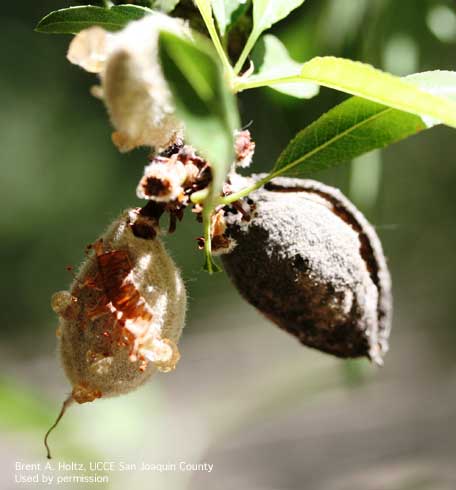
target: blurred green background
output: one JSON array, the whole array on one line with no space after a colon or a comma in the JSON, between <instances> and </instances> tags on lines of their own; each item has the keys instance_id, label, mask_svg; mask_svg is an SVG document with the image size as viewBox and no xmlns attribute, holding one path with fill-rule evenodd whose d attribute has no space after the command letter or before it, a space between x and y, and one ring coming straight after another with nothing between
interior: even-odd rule
<instances>
[{"instance_id":1,"label":"blurred green background","mask_svg":"<svg viewBox=\"0 0 456 490\"><path fill-rule=\"evenodd\" d=\"M391 350L381 371L362 362L344 362L304 348L243 303L223 274L210 277L200 270L202 258L194 239L202 233L190 213L176 234L165 240L184 274L191 302L182 347L183 358L175 372L158 376L144 388L127 396L71 409L51 440L56 458L68 461L111 460L141 463L207 462L215 465L212 472L157 472L109 473L110 482L100 488L118 489L134 484L136 488L176 489L443 490L456 489L456 331L453 311L456 233L455 166L456 132L441 126L394 146L314 177L344 190L377 226L392 271L395 303ZM103 105L88 94L96 79L65 60L69 37L34 34L33 25L50 10L67 6L69 2L21 0L2 4L0 142L1 255L0 444L0 488L14 488L14 462L46 462L41 440L69 388L55 356L56 319L48 304L52 292L66 288L71 280L64 266L81 262L84 248L126 207L141 205L134 192L148 154L144 150L121 156L110 142L111 129ZM274 30L300 62L314 55L338 55L365 61L399 75L434 69L456 70L456 4L449 0L309 0ZM254 171L267 171L285 144L295 133L345 97L326 88L312 101L298 101L265 88L240 95L240 107L244 125L252 121L250 129L257 143Z\"/></svg>"}]
</instances>

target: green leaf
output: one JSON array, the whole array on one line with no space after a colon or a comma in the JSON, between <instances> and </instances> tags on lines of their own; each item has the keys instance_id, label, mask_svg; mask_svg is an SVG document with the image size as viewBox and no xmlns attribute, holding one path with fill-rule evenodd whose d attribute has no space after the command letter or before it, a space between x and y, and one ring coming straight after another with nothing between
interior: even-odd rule
<instances>
[{"instance_id":1,"label":"green leaf","mask_svg":"<svg viewBox=\"0 0 456 490\"><path fill-rule=\"evenodd\" d=\"M167 32L161 32L160 37L160 55L163 70L173 95L178 116L185 123L187 140L193 145L211 162L213 177L210 200L212 200L220 193L227 173L234 158L233 131L239 127L239 119L234 97L226 83L222 67L211 44L205 39L193 33L194 43Z\"/></svg>"},{"instance_id":2,"label":"green leaf","mask_svg":"<svg viewBox=\"0 0 456 490\"><path fill-rule=\"evenodd\" d=\"M72 7L51 12L40 21L35 29L37 32L57 34L75 34L82 30L92 26L99 26L109 31L114 31L122 29L128 22L139 19L148 14L153 13L149 8L132 5L120 5L107 9L102 7L92 6L84 6Z\"/></svg>"},{"instance_id":3,"label":"green leaf","mask_svg":"<svg viewBox=\"0 0 456 490\"><path fill-rule=\"evenodd\" d=\"M228 171L234 159L234 130L240 126L235 99L226 81L222 65L212 45L203 37L193 32L193 42L167 32L161 32L159 42L159 50L162 68L174 98L177 115L185 123L186 139L211 163L212 179L209 196L204 202L203 216L205 247L205 269L210 273L216 272L218 268L211 258L211 214L223 186Z\"/></svg>"},{"instance_id":4,"label":"green leaf","mask_svg":"<svg viewBox=\"0 0 456 490\"><path fill-rule=\"evenodd\" d=\"M345 59L330 57L317 57L304 64L298 76L284 76L272 80L268 80L268 84L297 83L304 81L311 81L324 86L362 97L369 100L397 109L419 115L429 117L456 128L456 102L432 94L415 86L410 79L402 79L376 69L369 65ZM238 79L235 86L236 91L262 86L264 82L260 82Z\"/></svg>"},{"instance_id":5,"label":"green leaf","mask_svg":"<svg viewBox=\"0 0 456 490\"><path fill-rule=\"evenodd\" d=\"M153 2L153 8L160 11L168 14L169 13L173 11L179 2L181 0L155 0L155 2Z\"/></svg>"},{"instance_id":6,"label":"green leaf","mask_svg":"<svg viewBox=\"0 0 456 490\"><path fill-rule=\"evenodd\" d=\"M257 39L264 31L268 29L274 24L285 18L295 9L303 4L305 0L253 0L253 18L254 24L253 31L255 34Z\"/></svg>"},{"instance_id":7,"label":"green leaf","mask_svg":"<svg viewBox=\"0 0 456 490\"><path fill-rule=\"evenodd\" d=\"M369 65L349 60L331 57L316 58L304 64L301 71L300 78L314 81L322 85L362 97L401 110L415 114L432 117L449 125L456 127L456 103L435 96L417 88L407 81L376 69Z\"/></svg>"},{"instance_id":8,"label":"green leaf","mask_svg":"<svg viewBox=\"0 0 456 490\"><path fill-rule=\"evenodd\" d=\"M247 79L251 82L260 82L265 86L269 86L268 81L279 78L285 73L295 76L299 75L301 70L302 64L291 59L286 48L277 37L269 34L261 37L259 41L256 45L252 53L252 60L256 71ZM299 98L311 98L317 95L319 91L319 85L307 82L295 83L272 84L271 88L283 93Z\"/></svg>"},{"instance_id":9,"label":"green leaf","mask_svg":"<svg viewBox=\"0 0 456 490\"><path fill-rule=\"evenodd\" d=\"M273 170L272 175L306 176L311 172L335 166L372 150L385 147L431 126L421 117L358 97L353 97L334 108L299 133L289 144L280 156ZM428 72L407 77L407 81L417 85L424 90L441 94L456 99L456 72Z\"/></svg>"},{"instance_id":10,"label":"green leaf","mask_svg":"<svg viewBox=\"0 0 456 490\"><path fill-rule=\"evenodd\" d=\"M273 170L274 175L283 174L297 176L307 175L311 172L331 167L344 162L369 151L386 146L426 128L425 124L420 117L399 111L358 97L354 97L332 109L315 122L300 132L289 144L279 158Z\"/></svg>"},{"instance_id":11,"label":"green leaf","mask_svg":"<svg viewBox=\"0 0 456 490\"><path fill-rule=\"evenodd\" d=\"M247 0L212 0L212 8L221 35L225 36L226 32L235 24L237 20L245 11L248 6Z\"/></svg>"},{"instance_id":12,"label":"green leaf","mask_svg":"<svg viewBox=\"0 0 456 490\"><path fill-rule=\"evenodd\" d=\"M430 71L416 74L405 77L408 82L418 86L425 91L435 95L444 97L453 101L456 101L456 72L440 70ZM440 123L440 121L423 115L423 120L429 128Z\"/></svg>"},{"instance_id":13,"label":"green leaf","mask_svg":"<svg viewBox=\"0 0 456 490\"><path fill-rule=\"evenodd\" d=\"M305 0L253 0L253 28L241 55L235 66L235 73L239 73L243 66L247 57L252 50L262 33L276 23L285 18L295 9L304 3Z\"/></svg>"}]
</instances>

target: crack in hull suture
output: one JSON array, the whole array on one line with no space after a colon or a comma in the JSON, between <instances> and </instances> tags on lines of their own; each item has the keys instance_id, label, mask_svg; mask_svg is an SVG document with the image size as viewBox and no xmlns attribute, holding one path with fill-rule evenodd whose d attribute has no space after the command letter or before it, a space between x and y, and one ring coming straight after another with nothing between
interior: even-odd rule
<instances>
[{"instance_id":1,"label":"crack in hull suture","mask_svg":"<svg viewBox=\"0 0 456 490\"><path fill-rule=\"evenodd\" d=\"M227 233L237 244L231 253L221 256L225 269L243 296L278 326L298 338L303 344L340 357L355 357L366 356L381 365L383 355L387 350L387 340L390 328L391 312L390 278L379 240L373 229L358 210L337 190L313 181L278 177L251 195L258 209L251 224L240 223L234 216L227 217Z\"/></svg>"}]
</instances>

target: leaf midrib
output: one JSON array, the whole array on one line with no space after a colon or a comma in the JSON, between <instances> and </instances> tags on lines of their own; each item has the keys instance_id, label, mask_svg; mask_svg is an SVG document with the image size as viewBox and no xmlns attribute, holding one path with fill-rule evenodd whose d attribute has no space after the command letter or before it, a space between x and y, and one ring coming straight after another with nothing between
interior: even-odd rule
<instances>
[{"instance_id":1,"label":"leaf midrib","mask_svg":"<svg viewBox=\"0 0 456 490\"><path fill-rule=\"evenodd\" d=\"M118 23L100 21L88 20L68 20L66 21L60 21L52 22L45 24L39 25L38 28L49 27L60 25L64 25L73 24L77 25L82 24L90 24L95 25L93 24L112 26L118 27L122 27L124 24L120 22ZM131 19L126 19L129 20Z\"/></svg>"},{"instance_id":2,"label":"leaf midrib","mask_svg":"<svg viewBox=\"0 0 456 490\"><path fill-rule=\"evenodd\" d=\"M385 109L374 115L360 122L338 134L321 145L312 150L298 159L275 171L273 170L272 176L274 177L286 172L296 166L304 162L308 159L324 149L328 146L332 144L347 135L351 132L354 131L363 125L371 122L391 111L396 109L389 107L385 107ZM279 159L278 163L281 161Z\"/></svg>"}]
</instances>

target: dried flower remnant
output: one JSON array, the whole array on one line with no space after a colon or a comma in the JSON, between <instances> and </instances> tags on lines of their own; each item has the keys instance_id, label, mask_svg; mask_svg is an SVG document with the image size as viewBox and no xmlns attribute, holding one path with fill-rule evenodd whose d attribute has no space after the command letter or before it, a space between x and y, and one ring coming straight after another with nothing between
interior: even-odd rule
<instances>
[{"instance_id":1,"label":"dried flower remnant","mask_svg":"<svg viewBox=\"0 0 456 490\"><path fill-rule=\"evenodd\" d=\"M199 156L191 146L185 145L179 140L157 156L153 157L149 165L145 167L144 174L137 187L137 197L148 200L149 204L142 209L141 213L154 221L157 227L161 216L165 212L170 213L170 222L169 233L173 232L176 226L176 220L182 220L185 209L191 204L191 194L207 188L212 179L210 166L206 160Z\"/></svg>"},{"instance_id":2,"label":"dried flower remnant","mask_svg":"<svg viewBox=\"0 0 456 490\"><path fill-rule=\"evenodd\" d=\"M193 206L193 212L200 221L203 207L199 204L192 204L192 195L208 188L212 180L211 164L200 156L192 146L185 144L179 139L160 153L152 158L149 164L145 167L144 174L137 187L137 196L141 199L145 199L150 202L140 211L144 217L153 221L158 228L160 217L166 212L170 215L169 233L175 230L177 220L182 220L185 209L189 206ZM228 181L236 178L235 170L237 166L245 166L251 163L255 146L248 130L235 132L235 158ZM213 251L224 250L232 246L232 241L223 236L224 231L223 216L219 207L212 218ZM224 187L223 193L226 195L231 193L231 186L228 182ZM242 209L242 203L236 203L232 206ZM200 243L202 239L198 239Z\"/></svg>"},{"instance_id":3,"label":"dried flower remnant","mask_svg":"<svg viewBox=\"0 0 456 490\"><path fill-rule=\"evenodd\" d=\"M238 200L226 206L221 205L216 209L211 218L211 250L213 255L220 255L231 252L236 245L236 241L226 233L227 228L225 216L230 215L238 215L237 219L245 223L249 223L255 212L256 207L254 203L249 197ZM255 143L252 139L249 130L235 131L235 159L223 188L223 195L228 196L241 189L246 185L245 178L236 173L238 168L247 168L252 162L255 149ZM204 238L200 237L198 240L199 248L204 250ZM200 215L203 209L199 209L194 211Z\"/></svg>"},{"instance_id":4,"label":"dried flower remnant","mask_svg":"<svg viewBox=\"0 0 456 490\"><path fill-rule=\"evenodd\" d=\"M251 137L250 131L246 130L240 131L235 131L235 148L236 162L235 160L236 167L245 168L249 167L251 165L255 149L255 143Z\"/></svg>"},{"instance_id":5,"label":"dried flower remnant","mask_svg":"<svg viewBox=\"0 0 456 490\"><path fill-rule=\"evenodd\" d=\"M186 305L186 293L179 271L159 240L151 232L148 238L137 236L134 232L137 221L142 219L138 209L126 211L114 222L103 236L89 247L89 256L81 267L69 291L57 292L50 303L60 318L59 328L60 332L59 343L63 367L73 387L71 395L65 402L58 420L71 402L86 403L101 397L110 397L130 392L145 382L157 370L164 372L174 369L180 357L177 345L184 325Z\"/></svg>"},{"instance_id":6,"label":"dried flower remnant","mask_svg":"<svg viewBox=\"0 0 456 490\"><path fill-rule=\"evenodd\" d=\"M244 298L280 327L297 337L303 344L340 357L367 357L379 364L387 350L391 319L391 294L390 277L379 239L374 230L364 217L338 190L310 180L277 178L250 196L257 210L250 222L242 221L239 215L229 214L225 216L227 227L225 235L235 240L236 246L222 258L225 269ZM245 179L245 184L251 184L253 179Z\"/></svg>"},{"instance_id":7,"label":"dried flower remnant","mask_svg":"<svg viewBox=\"0 0 456 490\"><path fill-rule=\"evenodd\" d=\"M81 31L71 42L68 53L68 59L88 71L99 74L102 87L96 94L103 97L113 124L117 131L113 133L113 141L120 151L128 151L139 146L150 146L160 151L170 145L183 134L183 126L175 117L170 93L159 63L158 50L158 38L160 30L168 30L175 34L188 36L190 32L185 23L179 19L173 19L163 14L155 13L130 23L122 30L115 33L108 32L99 27L94 27Z\"/></svg>"},{"instance_id":8,"label":"dried flower remnant","mask_svg":"<svg viewBox=\"0 0 456 490\"><path fill-rule=\"evenodd\" d=\"M142 199L152 200L158 202L167 202L178 201L182 204L189 204L189 195L207 187L212 179L210 166L206 160L199 156L191 146L178 142L170 147L160 154L152 159L148 166L145 167L144 174L137 187L137 196Z\"/></svg>"}]
</instances>

